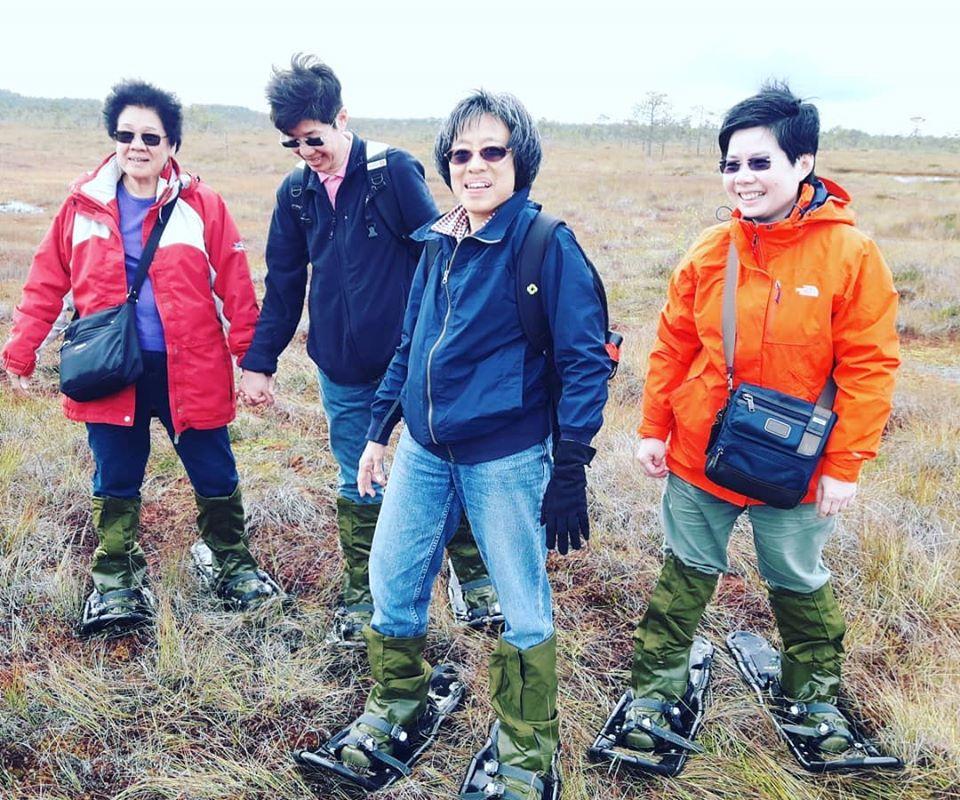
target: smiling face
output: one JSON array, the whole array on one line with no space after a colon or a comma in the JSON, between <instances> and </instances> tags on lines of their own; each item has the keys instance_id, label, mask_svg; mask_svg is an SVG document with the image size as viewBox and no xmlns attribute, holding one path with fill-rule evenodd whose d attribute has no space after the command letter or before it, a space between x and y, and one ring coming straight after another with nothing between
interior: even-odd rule
<instances>
[{"instance_id":1,"label":"smiling face","mask_svg":"<svg viewBox=\"0 0 960 800\"><path fill-rule=\"evenodd\" d=\"M496 209L512 196L515 190L516 176L512 153L508 152L504 158L495 162L484 161L479 152L482 148L493 146L507 148L510 135L507 126L500 120L488 114L484 114L457 134L450 149L473 151L469 161L463 164L450 163L450 184L455 197L467 212L472 231L479 230Z\"/></svg>"},{"instance_id":2,"label":"smiling face","mask_svg":"<svg viewBox=\"0 0 960 800\"><path fill-rule=\"evenodd\" d=\"M341 109L332 125L318 120L302 120L296 127L289 131L289 138L301 140L302 144L294 150L313 172L332 174L337 172L349 155L351 144L351 138L344 132L347 120L347 109ZM312 147L304 142L308 138L318 138L323 140L323 146Z\"/></svg>"},{"instance_id":3,"label":"smiling face","mask_svg":"<svg viewBox=\"0 0 960 800\"><path fill-rule=\"evenodd\" d=\"M789 215L798 197L800 184L813 170L814 157L810 154L801 155L795 163L791 163L771 130L765 127L753 127L735 131L730 138L725 160L728 165L739 164L737 172L723 172L723 186L729 197L745 218L765 223L777 221ZM765 164L770 164L767 169L757 169Z\"/></svg>"},{"instance_id":4,"label":"smiling face","mask_svg":"<svg viewBox=\"0 0 960 800\"><path fill-rule=\"evenodd\" d=\"M137 106L128 106L118 115L116 128L118 132L128 131L136 134L129 144L116 142L117 163L124 174L124 185L134 196L147 197L155 195L159 177L173 152L160 118L153 109ZM162 137L158 145L148 146L142 140L142 134L155 134Z\"/></svg>"}]
</instances>

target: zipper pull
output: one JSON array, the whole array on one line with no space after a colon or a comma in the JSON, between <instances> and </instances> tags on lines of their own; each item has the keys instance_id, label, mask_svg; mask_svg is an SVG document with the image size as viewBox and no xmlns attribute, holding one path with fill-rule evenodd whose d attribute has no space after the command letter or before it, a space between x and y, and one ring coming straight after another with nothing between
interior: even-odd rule
<instances>
[{"instance_id":1,"label":"zipper pull","mask_svg":"<svg viewBox=\"0 0 960 800\"><path fill-rule=\"evenodd\" d=\"M780 280L776 280L774 286L775 295L774 296L774 302L779 305L781 298L781 290L782 288Z\"/></svg>"},{"instance_id":2,"label":"zipper pull","mask_svg":"<svg viewBox=\"0 0 960 800\"><path fill-rule=\"evenodd\" d=\"M450 262L448 262L444 270L442 278L441 284L445 286L447 284L450 271Z\"/></svg>"},{"instance_id":3,"label":"zipper pull","mask_svg":"<svg viewBox=\"0 0 960 800\"><path fill-rule=\"evenodd\" d=\"M752 395L745 393L743 396L745 401L747 405L748 411L752 413L755 409L754 401Z\"/></svg>"}]
</instances>

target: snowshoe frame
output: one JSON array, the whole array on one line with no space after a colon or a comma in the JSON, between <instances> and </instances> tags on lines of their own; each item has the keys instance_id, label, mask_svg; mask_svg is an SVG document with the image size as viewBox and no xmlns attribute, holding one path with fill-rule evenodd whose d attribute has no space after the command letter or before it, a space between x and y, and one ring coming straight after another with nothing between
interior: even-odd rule
<instances>
[{"instance_id":1,"label":"snowshoe frame","mask_svg":"<svg viewBox=\"0 0 960 800\"><path fill-rule=\"evenodd\" d=\"M466 690L453 664L443 664L435 667L431 676L426 709L416 723L403 733L407 734L402 741L399 733L395 736L393 754L387 758L373 757L370 768L361 771L343 763L338 755L350 736L350 726L345 727L315 750L300 749L293 752L293 758L306 777L311 779L322 775L345 781L369 792L382 790L409 774L414 764L435 740L442 723L462 702Z\"/></svg>"},{"instance_id":2,"label":"snowshoe frame","mask_svg":"<svg viewBox=\"0 0 960 800\"><path fill-rule=\"evenodd\" d=\"M588 750L588 757L595 762L611 762L611 768L621 765L641 771L667 777L675 777L683 768L692 750L674 741L668 741L658 736L655 730L648 731L661 742L653 751L640 751L623 745L626 710L634 699L633 690L629 688L621 697ZM690 672L687 690L676 707L679 711L676 721L670 726L674 734L693 743L702 725L709 698L709 685L715 648L707 639L697 636L694 640L690 654Z\"/></svg>"},{"instance_id":3,"label":"snowshoe frame","mask_svg":"<svg viewBox=\"0 0 960 800\"><path fill-rule=\"evenodd\" d=\"M780 654L762 637L749 631L737 631L727 635L726 644L744 680L755 692L757 701L767 714L794 757L803 769L815 773L869 769L903 769L903 762L899 758L882 754L864 734L862 726L845 710L836 709L849 724L852 742L846 753L854 755L825 759L817 746L817 736L797 732L804 730L796 724L810 708L804 704L794 704L782 697L780 686Z\"/></svg>"}]
</instances>

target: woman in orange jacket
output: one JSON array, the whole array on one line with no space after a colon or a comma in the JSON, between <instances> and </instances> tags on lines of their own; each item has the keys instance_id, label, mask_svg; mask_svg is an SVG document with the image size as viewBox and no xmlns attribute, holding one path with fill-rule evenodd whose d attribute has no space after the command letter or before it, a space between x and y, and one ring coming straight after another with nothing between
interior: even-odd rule
<instances>
[{"instance_id":1,"label":"woman in orange jacket","mask_svg":"<svg viewBox=\"0 0 960 800\"><path fill-rule=\"evenodd\" d=\"M647 372L637 460L646 476L667 479L662 505L666 560L645 614L636 630L630 703L626 704L620 745L634 750L695 749L672 741L667 734L691 730L689 678L704 681L703 658L712 649L702 640L694 647L694 632L720 575L728 569L726 548L734 521L746 509L752 523L759 570L766 584L783 642L780 694L796 712L790 722L817 735L807 738L813 760L838 757L853 744L847 722L836 709L844 625L821 554L839 513L854 500L861 465L875 455L890 409L895 374L899 361L895 319L898 301L891 274L874 242L856 228L844 189L813 174L820 126L816 107L795 97L785 85L773 84L730 109L719 133L723 186L734 208L731 219L705 231L672 274ZM838 419L803 502L789 510L774 508L715 484L705 475L705 451L713 421L728 395L721 320L726 262L732 241L739 263L736 302L735 379L814 402L832 372L837 388L834 406Z\"/></svg>"}]
</instances>

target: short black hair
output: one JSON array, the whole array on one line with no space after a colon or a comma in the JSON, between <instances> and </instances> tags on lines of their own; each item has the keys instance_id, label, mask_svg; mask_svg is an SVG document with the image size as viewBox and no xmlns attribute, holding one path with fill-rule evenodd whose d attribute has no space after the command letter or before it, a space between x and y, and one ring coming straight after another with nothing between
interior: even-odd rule
<instances>
[{"instance_id":1,"label":"short black hair","mask_svg":"<svg viewBox=\"0 0 960 800\"><path fill-rule=\"evenodd\" d=\"M434 147L434 158L437 169L447 186L451 187L450 171L447 155L458 135L468 126L478 121L481 116L488 114L504 123L509 132L508 146L512 151L515 170L515 189L519 191L531 185L538 173L542 157L542 147L539 132L533 119L525 107L514 95L507 93L495 93L479 89L458 103L451 112L438 133Z\"/></svg>"},{"instance_id":2,"label":"short black hair","mask_svg":"<svg viewBox=\"0 0 960 800\"><path fill-rule=\"evenodd\" d=\"M795 163L800 156L806 154L816 155L819 142L819 114L816 106L797 97L783 81L771 81L764 84L758 93L734 105L725 116L720 129L718 140L722 158L726 157L730 137L738 130L756 127L766 127L774 134L780 147L791 163Z\"/></svg>"},{"instance_id":3,"label":"short black hair","mask_svg":"<svg viewBox=\"0 0 960 800\"><path fill-rule=\"evenodd\" d=\"M284 133L289 133L303 120L316 120L331 125L343 106L341 95L341 84L333 70L315 56L304 53L296 53L291 59L290 69L282 70L275 67L266 88L266 96L270 106L270 117L276 128Z\"/></svg>"},{"instance_id":4,"label":"short black hair","mask_svg":"<svg viewBox=\"0 0 960 800\"><path fill-rule=\"evenodd\" d=\"M139 80L123 80L112 87L104 102L102 116L108 135L113 136L117 128L117 120L125 108L132 106L149 109L155 112L160 119L166 136L174 151L178 150L182 141L182 129L183 115L181 103L175 94L160 89L149 83Z\"/></svg>"}]
</instances>

